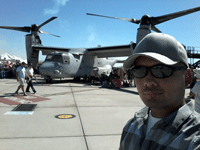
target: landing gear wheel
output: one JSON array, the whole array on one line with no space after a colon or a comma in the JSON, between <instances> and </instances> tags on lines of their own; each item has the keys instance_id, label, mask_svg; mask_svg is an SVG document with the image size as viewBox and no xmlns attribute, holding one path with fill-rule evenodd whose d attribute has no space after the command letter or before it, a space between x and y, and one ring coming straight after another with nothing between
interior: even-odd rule
<instances>
[{"instance_id":1,"label":"landing gear wheel","mask_svg":"<svg viewBox=\"0 0 200 150\"><path fill-rule=\"evenodd\" d=\"M46 78L46 83L51 83L52 81L51 77L50 79L49 77L47 80Z\"/></svg>"},{"instance_id":2,"label":"landing gear wheel","mask_svg":"<svg viewBox=\"0 0 200 150\"><path fill-rule=\"evenodd\" d=\"M76 81L80 81L80 77L74 77L74 79L72 80Z\"/></svg>"}]
</instances>

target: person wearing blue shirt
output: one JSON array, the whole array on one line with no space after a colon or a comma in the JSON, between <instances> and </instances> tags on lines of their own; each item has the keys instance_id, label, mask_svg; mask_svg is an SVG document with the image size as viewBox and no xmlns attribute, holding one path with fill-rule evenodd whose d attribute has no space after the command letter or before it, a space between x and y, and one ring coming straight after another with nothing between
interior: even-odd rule
<instances>
[{"instance_id":1,"label":"person wearing blue shirt","mask_svg":"<svg viewBox=\"0 0 200 150\"><path fill-rule=\"evenodd\" d=\"M17 89L15 93L16 94L18 94L18 92L20 89L21 88L23 92L23 95L26 96L28 95L26 94L24 89L25 77L25 73L29 79L29 76L26 72L25 65L27 64L24 62L22 62L21 66L18 67L16 71L16 75L17 81L19 81L20 84Z\"/></svg>"}]
</instances>

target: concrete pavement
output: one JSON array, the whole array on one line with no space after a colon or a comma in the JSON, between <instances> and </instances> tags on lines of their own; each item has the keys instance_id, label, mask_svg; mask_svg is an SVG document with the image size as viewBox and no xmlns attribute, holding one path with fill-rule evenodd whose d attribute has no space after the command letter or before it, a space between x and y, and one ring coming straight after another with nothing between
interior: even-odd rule
<instances>
[{"instance_id":1,"label":"concrete pavement","mask_svg":"<svg viewBox=\"0 0 200 150\"><path fill-rule=\"evenodd\" d=\"M16 79L0 79L0 144L1 150L117 150L119 147L120 138L122 130L127 121L134 116L135 111L141 109L144 105L141 101L135 87L124 88L119 90L100 88L100 86L92 86L88 83L84 82L76 83L71 80L56 80L51 84L47 84L39 77L37 84L34 80L34 85L37 91L37 94L30 93L25 97L21 95L13 96L12 94L15 92L18 85ZM7 112L11 111L20 103L24 103L37 104L32 115L3 115ZM54 116L63 114L70 115L75 115L75 117L70 119L59 119ZM188 95L189 91L187 88L186 95Z\"/></svg>"}]
</instances>

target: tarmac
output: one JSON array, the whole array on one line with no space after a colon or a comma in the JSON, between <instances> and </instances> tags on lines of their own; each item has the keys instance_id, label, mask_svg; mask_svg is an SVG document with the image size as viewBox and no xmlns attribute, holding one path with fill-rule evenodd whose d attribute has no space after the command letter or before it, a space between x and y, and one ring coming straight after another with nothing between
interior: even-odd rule
<instances>
[{"instance_id":1,"label":"tarmac","mask_svg":"<svg viewBox=\"0 0 200 150\"><path fill-rule=\"evenodd\" d=\"M19 83L18 83L16 79L0 79L0 149L3 150L117 150L119 146L122 129L129 119L133 117L135 112L141 109L144 105L139 96L136 87L131 87L119 89L113 89L101 88L101 86L92 85L88 82L75 82L71 79L59 80L54 80L52 84L46 84L44 80L39 77L37 81L33 80L34 86L37 91L34 95L32 91L27 96L23 96L22 92L18 95L13 95L16 90ZM26 112L22 111L11 111L20 104L38 104L33 111ZM189 90L187 88L185 96L188 96Z\"/></svg>"}]
</instances>

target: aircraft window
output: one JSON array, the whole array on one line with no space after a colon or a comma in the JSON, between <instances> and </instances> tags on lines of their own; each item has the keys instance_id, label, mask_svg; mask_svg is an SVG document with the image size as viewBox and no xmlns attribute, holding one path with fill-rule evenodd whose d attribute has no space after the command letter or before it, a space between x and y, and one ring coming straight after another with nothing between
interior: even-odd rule
<instances>
[{"instance_id":1,"label":"aircraft window","mask_svg":"<svg viewBox=\"0 0 200 150\"><path fill-rule=\"evenodd\" d=\"M52 55L47 55L45 62L46 61L51 61Z\"/></svg>"},{"instance_id":2,"label":"aircraft window","mask_svg":"<svg viewBox=\"0 0 200 150\"><path fill-rule=\"evenodd\" d=\"M54 55L52 59L52 61L57 62L63 63L62 56L60 55Z\"/></svg>"},{"instance_id":3,"label":"aircraft window","mask_svg":"<svg viewBox=\"0 0 200 150\"><path fill-rule=\"evenodd\" d=\"M65 64L70 64L70 57L69 56L65 56L63 57L64 59Z\"/></svg>"},{"instance_id":4,"label":"aircraft window","mask_svg":"<svg viewBox=\"0 0 200 150\"><path fill-rule=\"evenodd\" d=\"M49 55L46 57L46 61L51 61L63 63L63 60L61 55Z\"/></svg>"}]
</instances>

